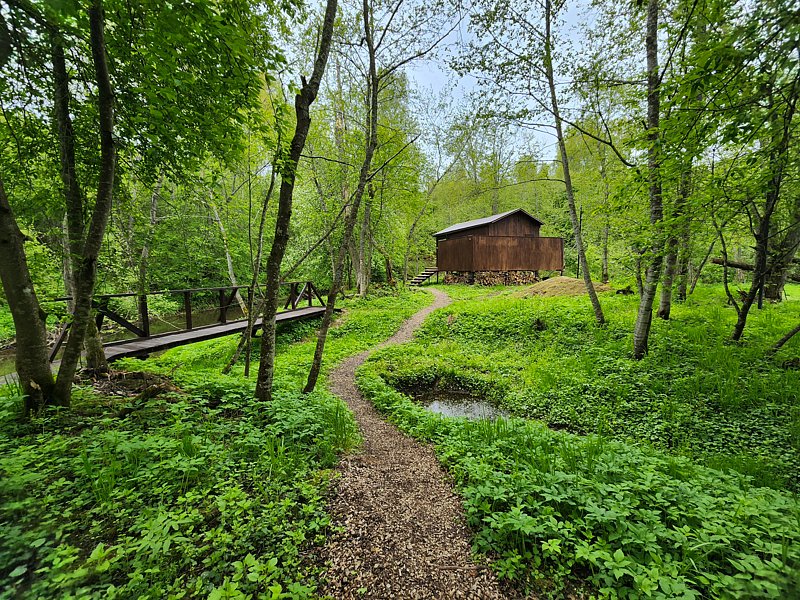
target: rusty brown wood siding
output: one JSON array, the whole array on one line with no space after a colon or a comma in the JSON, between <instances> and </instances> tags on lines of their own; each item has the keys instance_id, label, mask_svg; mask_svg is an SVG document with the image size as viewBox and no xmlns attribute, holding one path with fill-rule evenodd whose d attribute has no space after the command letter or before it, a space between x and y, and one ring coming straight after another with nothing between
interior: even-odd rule
<instances>
[{"instance_id":1,"label":"rusty brown wood siding","mask_svg":"<svg viewBox=\"0 0 800 600\"><path fill-rule=\"evenodd\" d=\"M451 239L439 241L437 245L437 266L440 271L511 271L563 270L563 242L561 238L474 235L470 237Z\"/></svg>"},{"instance_id":2,"label":"rusty brown wood siding","mask_svg":"<svg viewBox=\"0 0 800 600\"><path fill-rule=\"evenodd\" d=\"M505 236L538 237L540 225L523 214L513 214L501 220L473 231L474 235Z\"/></svg>"},{"instance_id":3,"label":"rusty brown wood siding","mask_svg":"<svg viewBox=\"0 0 800 600\"><path fill-rule=\"evenodd\" d=\"M437 242L437 266L440 271L472 271L473 255L473 240L472 236L441 240Z\"/></svg>"}]
</instances>

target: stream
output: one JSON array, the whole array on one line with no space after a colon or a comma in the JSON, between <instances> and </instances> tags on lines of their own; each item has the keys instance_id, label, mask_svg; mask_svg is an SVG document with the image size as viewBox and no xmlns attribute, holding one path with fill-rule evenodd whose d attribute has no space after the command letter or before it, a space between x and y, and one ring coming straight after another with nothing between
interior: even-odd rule
<instances>
[{"instance_id":1,"label":"stream","mask_svg":"<svg viewBox=\"0 0 800 600\"><path fill-rule=\"evenodd\" d=\"M183 313L159 317L151 316L150 323L150 329L151 335L166 333L185 329L185 317ZM192 321L195 328L218 323L219 311L218 307L202 310L193 310L192 315ZM2 383L2 377L15 372L15 347L0 349L0 383ZM114 324L113 329L107 329L108 321L105 321L101 335L104 342L117 341L136 338L133 333ZM227 311L228 322L245 318L239 306L231 306Z\"/></svg>"}]
</instances>

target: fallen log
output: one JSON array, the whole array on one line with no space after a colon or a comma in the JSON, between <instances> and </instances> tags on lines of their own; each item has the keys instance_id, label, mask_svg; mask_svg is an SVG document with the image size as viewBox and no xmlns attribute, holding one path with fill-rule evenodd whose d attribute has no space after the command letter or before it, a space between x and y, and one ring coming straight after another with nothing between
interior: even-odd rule
<instances>
[{"instance_id":1,"label":"fallen log","mask_svg":"<svg viewBox=\"0 0 800 600\"><path fill-rule=\"evenodd\" d=\"M727 260L727 266L729 267L747 271L752 271L756 268L751 264ZM800 275L788 274L787 278L792 281L796 282L800 282ZM725 261L720 258L714 258L710 261L714 264L719 265L725 265Z\"/></svg>"}]
</instances>

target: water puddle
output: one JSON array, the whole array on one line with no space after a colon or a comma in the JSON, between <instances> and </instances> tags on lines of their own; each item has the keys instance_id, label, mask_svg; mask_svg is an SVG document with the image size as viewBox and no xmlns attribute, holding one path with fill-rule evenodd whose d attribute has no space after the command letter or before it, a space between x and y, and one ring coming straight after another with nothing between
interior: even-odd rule
<instances>
[{"instance_id":1,"label":"water puddle","mask_svg":"<svg viewBox=\"0 0 800 600\"><path fill-rule=\"evenodd\" d=\"M506 412L496 407L484 399L469 393L450 390L426 390L413 395L415 401L431 412L448 417L465 417L471 419L493 419L511 416Z\"/></svg>"}]
</instances>

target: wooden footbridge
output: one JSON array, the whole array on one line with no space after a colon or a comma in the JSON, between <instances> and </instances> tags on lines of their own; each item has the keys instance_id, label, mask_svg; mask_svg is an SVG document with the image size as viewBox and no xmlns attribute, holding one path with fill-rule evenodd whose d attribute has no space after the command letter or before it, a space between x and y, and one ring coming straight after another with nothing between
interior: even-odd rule
<instances>
[{"instance_id":1,"label":"wooden footbridge","mask_svg":"<svg viewBox=\"0 0 800 600\"><path fill-rule=\"evenodd\" d=\"M237 293L246 293L248 305L258 305L253 300L254 289L249 286L230 286L215 288L198 288L158 291L145 294L129 293L105 294L94 296L93 305L96 312L95 322L99 332L106 318L133 334L134 338L103 343L106 359L110 361L127 357L143 357L152 353L175 347L243 332L248 326L248 318L228 321L228 314L235 302ZM326 305L311 281L298 282L285 282L280 285L290 288L282 311L276 315L276 322L285 322L318 317L324 313ZM156 295L171 295L181 297L183 302L184 327L173 331L151 335L151 321L148 308L148 297ZM217 312L215 324L196 327L193 322L193 298L198 295L215 297L219 303L211 308ZM138 323L132 322L111 307L113 299L136 298L138 309ZM67 335L69 327L68 322L62 329L50 353L51 362L55 359ZM254 331L262 326L260 318L254 322ZM57 300L69 301L69 296Z\"/></svg>"}]
</instances>

